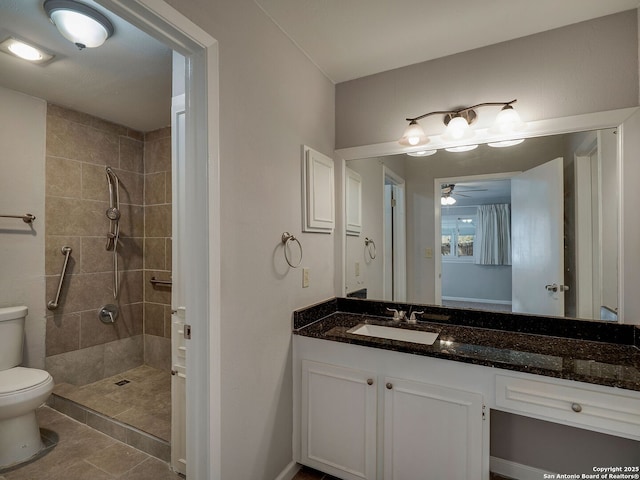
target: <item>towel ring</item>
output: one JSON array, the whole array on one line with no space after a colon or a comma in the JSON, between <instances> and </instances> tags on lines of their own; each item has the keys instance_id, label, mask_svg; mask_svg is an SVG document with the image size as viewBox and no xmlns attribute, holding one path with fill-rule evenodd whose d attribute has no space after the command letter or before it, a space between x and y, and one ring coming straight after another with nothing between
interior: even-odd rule
<instances>
[{"instance_id":1,"label":"towel ring","mask_svg":"<svg viewBox=\"0 0 640 480\"><path fill-rule=\"evenodd\" d=\"M303 250L300 241L293 235L288 232L284 232L282 235L281 240L284 246L284 253L285 259L289 266L293 268L299 267L301 263L303 255ZM300 257L298 263L294 265L291 261L287 252L287 247L289 242L297 242L300 252Z\"/></svg>"},{"instance_id":2,"label":"towel ring","mask_svg":"<svg viewBox=\"0 0 640 480\"><path fill-rule=\"evenodd\" d=\"M367 252L372 260L376 258L376 246L374 240L367 237L365 239L365 245L367 248Z\"/></svg>"}]
</instances>

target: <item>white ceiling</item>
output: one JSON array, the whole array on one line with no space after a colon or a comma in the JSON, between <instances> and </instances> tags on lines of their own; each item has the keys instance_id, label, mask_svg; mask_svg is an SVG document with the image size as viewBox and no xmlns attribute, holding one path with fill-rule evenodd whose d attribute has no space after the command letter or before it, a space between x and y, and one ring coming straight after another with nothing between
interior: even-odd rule
<instances>
[{"instance_id":1,"label":"white ceiling","mask_svg":"<svg viewBox=\"0 0 640 480\"><path fill-rule=\"evenodd\" d=\"M43 65L34 65L0 51L0 85L114 122L144 132L170 125L171 91L171 50L90 0L84 2L105 13L114 25L115 33L102 47L79 51L73 44L62 37L48 18L42 7L43 0L0 0L0 42L11 35L35 44L56 56L52 61Z\"/></svg>"},{"instance_id":2,"label":"white ceiling","mask_svg":"<svg viewBox=\"0 0 640 480\"><path fill-rule=\"evenodd\" d=\"M366 0L254 0L333 82L337 83L513 39L637 7L639 0Z\"/></svg>"},{"instance_id":3,"label":"white ceiling","mask_svg":"<svg viewBox=\"0 0 640 480\"><path fill-rule=\"evenodd\" d=\"M473 206L490 203L510 203L511 189L511 183L510 179L501 179L499 180L483 180L456 182L453 191L453 196L456 200L456 206Z\"/></svg>"},{"instance_id":4,"label":"white ceiling","mask_svg":"<svg viewBox=\"0 0 640 480\"><path fill-rule=\"evenodd\" d=\"M332 81L336 83L440 57L637 7L638 0L312 0L253 0ZM80 51L61 36L49 21L42 7L43 0L0 0L0 41L11 35L30 41L56 55L52 62L41 66L30 64L0 52L0 85L145 132L168 125L170 120L171 73L171 51L157 41L123 21L91 0L82 0L108 15L115 27L115 34L102 47Z\"/></svg>"}]
</instances>

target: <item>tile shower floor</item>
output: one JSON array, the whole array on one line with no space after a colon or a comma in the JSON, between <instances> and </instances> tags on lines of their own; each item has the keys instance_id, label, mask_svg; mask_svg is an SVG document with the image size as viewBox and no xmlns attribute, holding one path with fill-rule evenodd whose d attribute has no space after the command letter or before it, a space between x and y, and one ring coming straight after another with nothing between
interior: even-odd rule
<instances>
[{"instance_id":1,"label":"tile shower floor","mask_svg":"<svg viewBox=\"0 0 640 480\"><path fill-rule=\"evenodd\" d=\"M15 468L0 470L0 480L107 480L118 479L141 480L180 480L184 478L170 470L166 463L76 421L44 405L36 412L46 448L34 459Z\"/></svg>"},{"instance_id":2,"label":"tile shower floor","mask_svg":"<svg viewBox=\"0 0 640 480\"><path fill-rule=\"evenodd\" d=\"M56 396L64 398L125 424L168 442L170 441L171 423L171 374L167 371L160 370L144 365L117 375L80 387L64 383L55 385L53 392Z\"/></svg>"}]
</instances>

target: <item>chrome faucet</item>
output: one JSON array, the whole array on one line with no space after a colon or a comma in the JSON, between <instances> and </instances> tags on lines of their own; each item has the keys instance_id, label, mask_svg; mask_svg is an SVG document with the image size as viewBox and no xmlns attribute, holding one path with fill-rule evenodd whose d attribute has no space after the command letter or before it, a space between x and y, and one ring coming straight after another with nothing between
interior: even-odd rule
<instances>
[{"instance_id":1,"label":"chrome faucet","mask_svg":"<svg viewBox=\"0 0 640 480\"><path fill-rule=\"evenodd\" d=\"M402 310L387 308L387 311L393 312L393 321L396 322L401 322L401 321L406 319L406 312Z\"/></svg>"},{"instance_id":2,"label":"chrome faucet","mask_svg":"<svg viewBox=\"0 0 640 480\"><path fill-rule=\"evenodd\" d=\"M408 320L407 318L407 323L412 324L417 324L417 319L416 315L420 315L424 313L424 311L413 311L413 313L412 311Z\"/></svg>"},{"instance_id":3,"label":"chrome faucet","mask_svg":"<svg viewBox=\"0 0 640 480\"><path fill-rule=\"evenodd\" d=\"M398 322L405 321L410 324L417 324L417 320L418 320L416 316L424 313L424 311L411 311L411 309L407 312L402 310L387 308L387 311L393 312L393 321Z\"/></svg>"}]
</instances>

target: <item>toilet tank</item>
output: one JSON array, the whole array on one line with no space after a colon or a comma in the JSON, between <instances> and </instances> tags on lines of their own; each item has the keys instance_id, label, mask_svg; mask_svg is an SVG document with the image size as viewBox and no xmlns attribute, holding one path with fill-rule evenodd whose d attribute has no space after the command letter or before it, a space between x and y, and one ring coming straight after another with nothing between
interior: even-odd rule
<instances>
[{"instance_id":1,"label":"toilet tank","mask_svg":"<svg viewBox=\"0 0 640 480\"><path fill-rule=\"evenodd\" d=\"M19 365L22 363L25 318L28 312L27 306L12 307L0 308L0 371L9 369Z\"/></svg>"}]
</instances>

